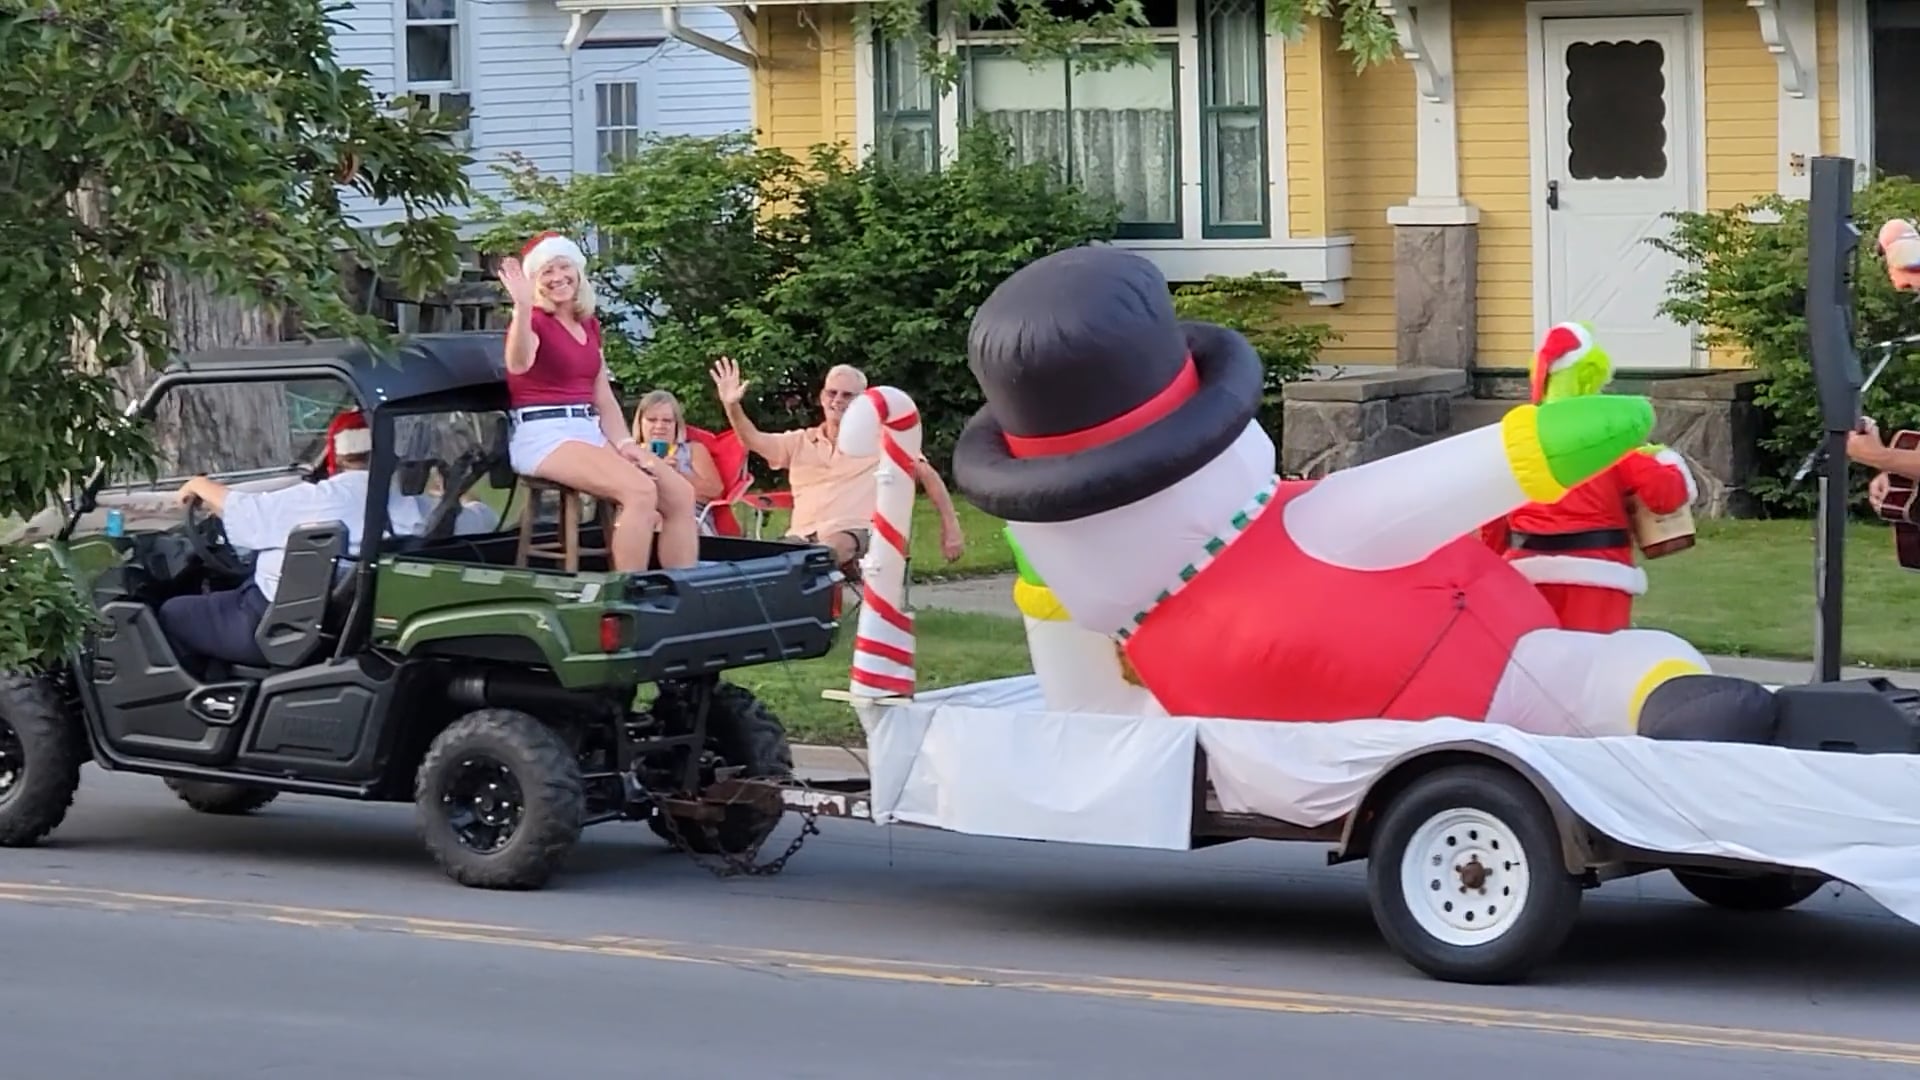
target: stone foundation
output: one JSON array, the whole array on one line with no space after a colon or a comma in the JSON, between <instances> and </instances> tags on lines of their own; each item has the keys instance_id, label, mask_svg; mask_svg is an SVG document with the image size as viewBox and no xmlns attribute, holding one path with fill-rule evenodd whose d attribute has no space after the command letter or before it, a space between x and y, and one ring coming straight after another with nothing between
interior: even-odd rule
<instances>
[{"instance_id":1,"label":"stone foundation","mask_svg":"<svg viewBox=\"0 0 1920 1080\"><path fill-rule=\"evenodd\" d=\"M1383 367L1330 378L1287 384L1283 393L1282 473L1295 477L1316 478L1341 468L1362 464L1429 443L1450 431L1453 400L1467 391L1468 377L1465 371L1434 368Z\"/></svg>"},{"instance_id":2,"label":"stone foundation","mask_svg":"<svg viewBox=\"0 0 1920 1080\"><path fill-rule=\"evenodd\" d=\"M1693 511L1703 517L1749 517L1757 511L1757 503L1746 487L1755 474L1761 415L1753 400L1760 373L1742 370L1719 372L1688 378L1636 381L1626 378L1615 380L1616 392L1643 393L1652 399L1656 415L1653 440L1677 450L1687 461L1700 492Z\"/></svg>"},{"instance_id":3,"label":"stone foundation","mask_svg":"<svg viewBox=\"0 0 1920 1080\"><path fill-rule=\"evenodd\" d=\"M1406 225L1394 226L1396 341L1397 362L1404 367L1424 367L1466 370L1471 367L1477 348L1477 226L1471 224L1449 225Z\"/></svg>"}]
</instances>

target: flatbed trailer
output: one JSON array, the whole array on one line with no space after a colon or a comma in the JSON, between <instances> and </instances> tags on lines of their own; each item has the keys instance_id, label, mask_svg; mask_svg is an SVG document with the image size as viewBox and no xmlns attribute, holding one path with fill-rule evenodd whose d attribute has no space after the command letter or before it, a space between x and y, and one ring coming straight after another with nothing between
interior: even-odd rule
<instances>
[{"instance_id":1,"label":"flatbed trailer","mask_svg":"<svg viewBox=\"0 0 1920 1080\"><path fill-rule=\"evenodd\" d=\"M1309 724L1167 716L1050 712L1032 675L891 698L829 690L856 710L867 737L870 776L836 783L729 780L675 813L719 815L718 803L745 798L808 817L838 817L1016 839L1186 851L1253 839L1327 843L1329 864L1367 860L1370 905L1387 943L1416 968L1444 981L1505 982L1522 978L1554 955L1572 928L1584 891L1609 881L1666 869L1695 897L1722 908L1755 911L1791 908L1832 882L1852 884L1909 922L1920 924L1920 693L1880 679L1840 681L1841 567L1848 485L1845 439L1858 420L1863 382L1848 323L1858 232L1851 221L1851 160L1816 159L1810 220L1808 318L1824 428L1816 569L1818 608L1816 682L1775 688L1778 719L1773 745L1542 736L1465 720L1357 720Z\"/></svg>"}]
</instances>

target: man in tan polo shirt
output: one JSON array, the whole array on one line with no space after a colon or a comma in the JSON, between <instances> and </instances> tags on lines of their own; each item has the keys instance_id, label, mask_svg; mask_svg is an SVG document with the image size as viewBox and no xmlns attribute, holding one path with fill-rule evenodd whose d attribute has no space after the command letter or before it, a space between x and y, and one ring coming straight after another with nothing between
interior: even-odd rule
<instances>
[{"instance_id":1,"label":"man in tan polo shirt","mask_svg":"<svg viewBox=\"0 0 1920 1080\"><path fill-rule=\"evenodd\" d=\"M862 371L847 365L837 365L826 374L819 397L823 418L818 426L780 433L761 432L746 415L742 403L748 382L742 381L736 364L723 356L710 372L729 422L744 447L765 459L772 468L787 470L794 506L788 533L795 539L831 546L843 567L863 557L870 542L870 522L877 496L876 473L879 455L855 456L840 452L837 445L840 421L849 405L866 391L867 381ZM921 457L916 460L915 477L941 516L941 553L951 563L963 552L964 540L953 502L939 474Z\"/></svg>"}]
</instances>

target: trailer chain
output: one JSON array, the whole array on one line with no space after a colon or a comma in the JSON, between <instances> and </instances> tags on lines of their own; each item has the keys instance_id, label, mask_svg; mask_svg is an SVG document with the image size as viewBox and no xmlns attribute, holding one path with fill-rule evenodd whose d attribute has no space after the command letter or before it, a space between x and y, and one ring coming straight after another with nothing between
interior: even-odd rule
<instances>
[{"instance_id":1,"label":"trailer chain","mask_svg":"<svg viewBox=\"0 0 1920 1080\"><path fill-rule=\"evenodd\" d=\"M686 854L693 862L718 878L724 879L736 876L770 876L778 874L806 842L809 836L819 834L814 810L802 811L801 829L780 856L766 863L757 863L755 859L760 849L760 842L742 854L735 854L725 851L713 826L703 821L694 823L716 856L711 860L693 849L686 841L677 819L671 814L659 812L670 841L676 849Z\"/></svg>"}]
</instances>

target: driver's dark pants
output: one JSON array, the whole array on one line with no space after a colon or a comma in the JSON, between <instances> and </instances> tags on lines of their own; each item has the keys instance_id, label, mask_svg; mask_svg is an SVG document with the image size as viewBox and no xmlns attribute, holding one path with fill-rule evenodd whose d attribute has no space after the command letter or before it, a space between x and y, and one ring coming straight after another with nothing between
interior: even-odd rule
<instances>
[{"instance_id":1,"label":"driver's dark pants","mask_svg":"<svg viewBox=\"0 0 1920 1080\"><path fill-rule=\"evenodd\" d=\"M197 675L203 675L207 659L258 666L267 664L254 636L270 602L252 581L235 589L174 597L163 604L159 612L160 624L183 666Z\"/></svg>"}]
</instances>

